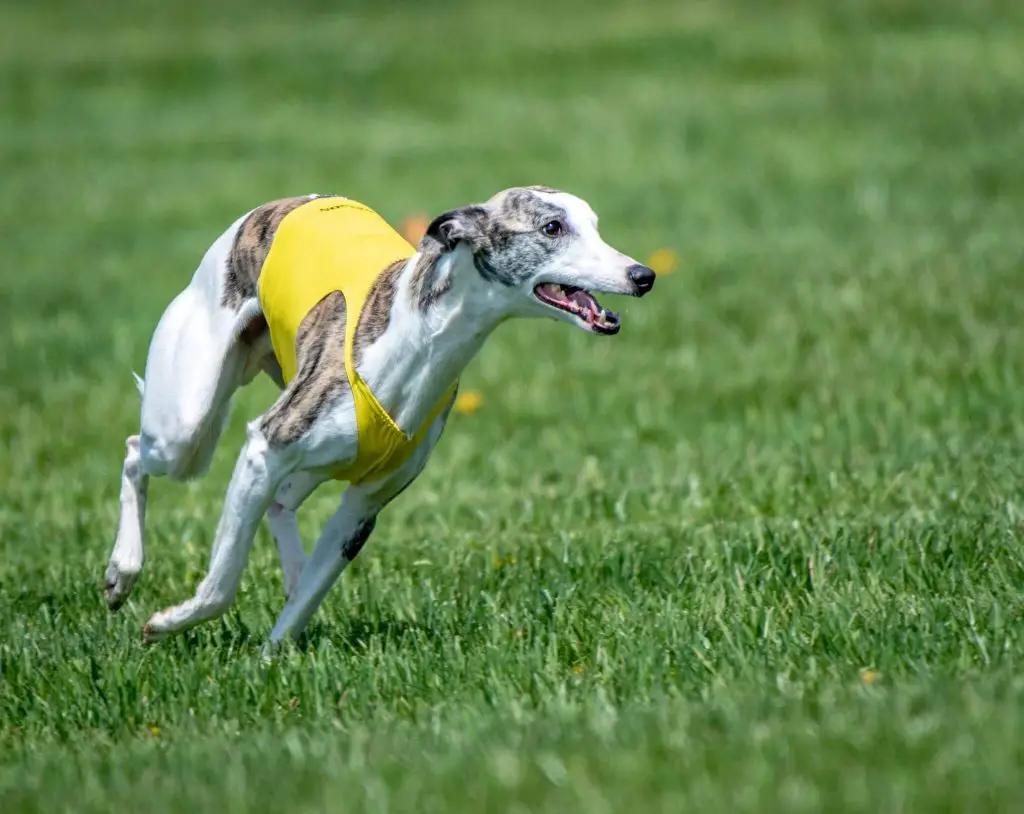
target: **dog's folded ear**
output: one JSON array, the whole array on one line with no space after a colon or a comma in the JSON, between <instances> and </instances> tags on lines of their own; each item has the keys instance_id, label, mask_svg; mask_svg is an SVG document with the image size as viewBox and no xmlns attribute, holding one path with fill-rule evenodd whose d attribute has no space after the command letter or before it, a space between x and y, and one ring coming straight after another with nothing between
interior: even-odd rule
<instances>
[{"instance_id":1,"label":"dog's folded ear","mask_svg":"<svg viewBox=\"0 0 1024 814\"><path fill-rule=\"evenodd\" d=\"M438 242L445 253L455 249L460 241L467 241L472 245L478 242L485 232L485 226L488 216L487 211L483 206L471 205L443 213L435 218L426 229L426 236Z\"/></svg>"}]
</instances>

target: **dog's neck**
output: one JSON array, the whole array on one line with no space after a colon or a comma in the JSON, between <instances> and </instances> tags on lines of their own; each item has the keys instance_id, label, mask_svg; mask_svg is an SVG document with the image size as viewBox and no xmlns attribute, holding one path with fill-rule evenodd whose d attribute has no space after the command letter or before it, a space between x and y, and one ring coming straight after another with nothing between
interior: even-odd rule
<instances>
[{"instance_id":1,"label":"dog's neck","mask_svg":"<svg viewBox=\"0 0 1024 814\"><path fill-rule=\"evenodd\" d=\"M443 254L420 251L409 260L400 274L391 305L387 330L363 353L357 365L358 373L368 384L381 405L405 432L416 432L478 351L494 328L508 316L508 296L484 280L474 266L471 251L460 245L454 251Z\"/></svg>"}]
</instances>

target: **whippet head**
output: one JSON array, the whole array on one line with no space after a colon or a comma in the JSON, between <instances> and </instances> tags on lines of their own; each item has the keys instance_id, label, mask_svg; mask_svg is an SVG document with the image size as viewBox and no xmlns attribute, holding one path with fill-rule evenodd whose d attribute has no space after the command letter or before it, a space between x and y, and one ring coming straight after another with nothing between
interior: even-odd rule
<instances>
[{"instance_id":1,"label":"whippet head","mask_svg":"<svg viewBox=\"0 0 1024 814\"><path fill-rule=\"evenodd\" d=\"M449 211L435 218L428 228L421 248L439 246L442 253L455 253L467 268L456 273L474 275L483 283L488 307L500 310L503 316L546 316L573 323L596 334L616 334L620 327L619 315L600 306L593 292L642 296L653 288L656 272L609 246L599 235L597 217L586 201L568 193L544 187L519 187L501 191L484 204L472 205Z\"/></svg>"}]
</instances>

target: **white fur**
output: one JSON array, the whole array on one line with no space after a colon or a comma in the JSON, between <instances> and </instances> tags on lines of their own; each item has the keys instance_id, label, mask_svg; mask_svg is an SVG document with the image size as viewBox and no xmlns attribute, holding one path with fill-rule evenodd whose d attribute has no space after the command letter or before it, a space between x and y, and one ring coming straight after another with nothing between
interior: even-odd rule
<instances>
[{"instance_id":1,"label":"white fur","mask_svg":"<svg viewBox=\"0 0 1024 814\"><path fill-rule=\"evenodd\" d=\"M191 599L153 615L143 630L149 642L222 614L232 604L260 518L266 515L280 554L287 602L271 633L271 643L300 633L349 561L346 546L421 472L443 430L447 414L436 419L425 441L398 471L378 481L348 487L307 560L297 528L295 512L334 467L352 461L358 448L355 413L350 394L325 410L301 439L285 448L273 448L262 435L259 419L250 422L226 495L207 574ZM241 331L260 307L253 299L237 313L221 305L226 260L243 215L209 248L188 286L170 304L157 324L150 346L144 381L135 376L142 399L140 433L128 438L122 478L120 523L107 572L107 598L114 609L127 598L143 566L143 533L148 479L154 475L187 480L205 472L227 419L233 393L255 375L272 351L267 343L251 349L238 340ZM412 258L401 275L387 330L362 356L358 369L390 416L408 433L418 428L497 325L509 316L540 315L585 323L538 301L532 287L541 282L557 282L600 291L627 293L631 290L626 270L635 262L607 245L598 234L596 216L582 199L562 193L547 196L566 211L579 240L520 286L510 287L488 282L476 271L470 251L462 244L439 260L438 272L450 278L451 287L426 313L417 309L409 293L410 273L420 256Z\"/></svg>"}]
</instances>

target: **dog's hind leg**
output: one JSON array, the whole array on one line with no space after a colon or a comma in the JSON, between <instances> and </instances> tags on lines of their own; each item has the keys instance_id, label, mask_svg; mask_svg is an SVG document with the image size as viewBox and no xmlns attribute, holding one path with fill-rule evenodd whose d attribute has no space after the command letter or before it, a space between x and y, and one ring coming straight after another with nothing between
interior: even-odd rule
<instances>
[{"instance_id":1,"label":"dog's hind leg","mask_svg":"<svg viewBox=\"0 0 1024 814\"><path fill-rule=\"evenodd\" d=\"M173 480L186 480L200 476L209 466L215 447L229 416L231 396L253 367L251 346L247 341L248 328L262 319L255 299L241 304L235 309L224 306L216 292L232 242L232 230L228 230L208 251L188 287L176 296L159 320L150 344L144 381L136 377L142 400L139 433L128 436L122 472L119 527L104 579L107 602L112 611L118 609L127 598L140 573L144 558L144 527L147 489L150 477L166 476Z\"/></svg>"},{"instance_id":2,"label":"dog's hind leg","mask_svg":"<svg viewBox=\"0 0 1024 814\"><path fill-rule=\"evenodd\" d=\"M144 640L149 643L159 640L170 634L222 615L234 600L259 522L271 503L277 489L294 466L293 456L286 450L274 449L260 429L258 420L248 424L247 441L238 457L225 499L225 505L216 533L208 571L192 598L153 615L143 628Z\"/></svg>"},{"instance_id":3,"label":"dog's hind leg","mask_svg":"<svg viewBox=\"0 0 1024 814\"><path fill-rule=\"evenodd\" d=\"M338 363L344 352L346 309L342 292L333 292L318 303L304 319L296 336L299 371L268 412L247 426L247 440L237 459L214 540L208 572L190 599L153 615L142 630L146 641L152 642L223 614L235 598L258 525L291 474L311 468L301 465L317 435L314 430L326 406L339 412L330 416L336 423L328 435L333 441L331 459L316 468L324 471L336 461L347 462L356 456L355 417L344 366ZM296 559L301 546L290 527L283 538L288 556ZM310 479L296 479L295 507L312 486Z\"/></svg>"},{"instance_id":4,"label":"dog's hind leg","mask_svg":"<svg viewBox=\"0 0 1024 814\"><path fill-rule=\"evenodd\" d=\"M126 453L123 465L120 495L120 517L115 545L110 558L105 576L105 585L107 601L111 610L117 610L128 596L141 571L144 555L143 534L146 502L149 478L142 470L139 435L132 435L126 441Z\"/></svg>"}]
</instances>

